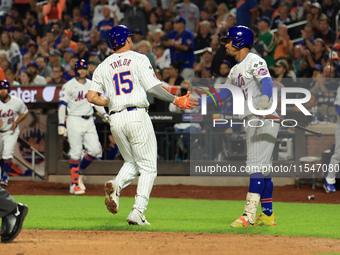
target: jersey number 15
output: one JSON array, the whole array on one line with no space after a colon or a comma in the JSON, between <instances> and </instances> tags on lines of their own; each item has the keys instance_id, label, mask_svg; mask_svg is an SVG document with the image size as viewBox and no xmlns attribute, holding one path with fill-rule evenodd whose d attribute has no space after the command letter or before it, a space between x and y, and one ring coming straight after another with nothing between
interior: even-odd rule
<instances>
[{"instance_id":1,"label":"jersey number 15","mask_svg":"<svg viewBox=\"0 0 340 255\"><path fill-rule=\"evenodd\" d=\"M121 91L126 94L130 94L133 89L133 84L132 80L124 77L132 74L131 73L130 71L124 71L126 72L117 73L113 76L113 80L115 85L116 94L117 96L121 94ZM125 84L129 85L122 88L120 86Z\"/></svg>"}]
</instances>

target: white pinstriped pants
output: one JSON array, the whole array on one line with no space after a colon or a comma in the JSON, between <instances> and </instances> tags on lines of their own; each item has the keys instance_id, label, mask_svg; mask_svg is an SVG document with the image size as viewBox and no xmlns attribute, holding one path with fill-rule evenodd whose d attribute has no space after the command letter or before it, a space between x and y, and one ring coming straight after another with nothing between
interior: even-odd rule
<instances>
[{"instance_id":1,"label":"white pinstriped pants","mask_svg":"<svg viewBox=\"0 0 340 255\"><path fill-rule=\"evenodd\" d=\"M326 177L326 180L328 184L335 184L336 182L336 174L335 167L336 169L336 164L339 164L340 160L340 119L338 119L335 130L335 149L330 161L330 165L332 165L332 168L329 168L329 171Z\"/></svg>"},{"instance_id":2,"label":"white pinstriped pants","mask_svg":"<svg viewBox=\"0 0 340 255\"><path fill-rule=\"evenodd\" d=\"M150 195L154 181L157 175L157 143L152 123L148 114L144 108L138 108L140 109L129 111L125 110L110 116L110 122L111 132L118 146L120 152L125 162L117 175L116 180L121 188L122 189L127 186L140 174L139 181L138 179L137 193L135 197L135 203L133 207L143 212L147 209Z\"/></svg>"},{"instance_id":3,"label":"white pinstriped pants","mask_svg":"<svg viewBox=\"0 0 340 255\"><path fill-rule=\"evenodd\" d=\"M252 127L247 124L249 123L253 126L260 126L260 122L255 120L259 118L255 117L251 117L252 122L247 121L245 130L246 132L247 154L247 159L246 164L249 175L250 174L258 172L262 172L265 176L270 174L269 167L272 163L272 156L276 141L279 129L279 124L276 123L272 124L272 121L268 120L261 119L264 123L262 127Z\"/></svg>"}]
</instances>

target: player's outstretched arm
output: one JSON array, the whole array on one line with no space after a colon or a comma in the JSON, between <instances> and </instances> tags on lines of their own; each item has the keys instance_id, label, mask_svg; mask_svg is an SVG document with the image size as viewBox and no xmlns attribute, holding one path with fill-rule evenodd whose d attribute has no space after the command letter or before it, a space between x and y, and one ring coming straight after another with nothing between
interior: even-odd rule
<instances>
[{"instance_id":1,"label":"player's outstretched arm","mask_svg":"<svg viewBox=\"0 0 340 255\"><path fill-rule=\"evenodd\" d=\"M58 135L64 135L66 132L66 127L65 123L66 111L67 103L63 102L65 101L61 101L59 102L58 111Z\"/></svg>"},{"instance_id":2,"label":"player's outstretched arm","mask_svg":"<svg viewBox=\"0 0 340 255\"><path fill-rule=\"evenodd\" d=\"M182 108L185 109L193 109L198 107L198 99L194 98L189 98L190 93L184 96L180 97L176 97L168 92L163 88L161 84L153 87L146 92L148 92L157 98L166 102L173 103L177 106Z\"/></svg>"},{"instance_id":3,"label":"player's outstretched arm","mask_svg":"<svg viewBox=\"0 0 340 255\"><path fill-rule=\"evenodd\" d=\"M99 106L109 106L107 105L108 103L107 98L104 97L99 93L95 91L89 90L87 95L87 99L89 102Z\"/></svg>"}]
</instances>

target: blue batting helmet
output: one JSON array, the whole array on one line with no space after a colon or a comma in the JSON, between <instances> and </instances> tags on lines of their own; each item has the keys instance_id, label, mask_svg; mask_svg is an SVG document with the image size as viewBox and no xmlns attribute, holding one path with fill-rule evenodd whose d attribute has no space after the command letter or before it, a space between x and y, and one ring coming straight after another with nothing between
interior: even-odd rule
<instances>
[{"instance_id":1,"label":"blue batting helmet","mask_svg":"<svg viewBox=\"0 0 340 255\"><path fill-rule=\"evenodd\" d=\"M81 68L86 68L86 69L88 68L88 64L87 63L84 59L81 59L77 61L75 65L75 72L77 77L80 75L77 70Z\"/></svg>"},{"instance_id":2,"label":"blue batting helmet","mask_svg":"<svg viewBox=\"0 0 340 255\"><path fill-rule=\"evenodd\" d=\"M1 80L0 83L0 88L4 88L8 89L8 92L10 92L11 88L10 90L10 85L8 81L5 79L3 80Z\"/></svg>"},{"instance_id":3,"label":"blue batting helmet","mask_svg":"<svg viewBox=\"0 0 340 255\"><path fill-rule=\"evenodd\" d=\"M221 42L226 43L227 43L229 39L233 39L232 41L232 45L237 48L242 48L249 45L253 45L254 41L254 35L252 31L248 27L244 26L234 26L229 29L227 34L223 39L222 37Z\"/></svg>"},{"instance_id":4,"label":"blue batting helmet","mask_svg":"<svg viewBox=\"0 0 340 255\"><path fill-rule=\"evenodd\" d=\"M130 32L129 28L123 25L119 25L114 27L109 31L108 39L109 43L113 49L114 48L115 48L125 44L129 36L134 35Z\"/></svg>"}]
</instances>

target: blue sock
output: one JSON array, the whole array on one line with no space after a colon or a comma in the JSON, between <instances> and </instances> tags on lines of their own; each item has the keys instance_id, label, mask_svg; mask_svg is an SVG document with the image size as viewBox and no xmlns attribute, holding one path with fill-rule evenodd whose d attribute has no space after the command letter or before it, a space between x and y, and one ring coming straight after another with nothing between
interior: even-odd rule
<instances>
[{"instance_id":1,"label":"blue sock","mask_svg":"<svg viewBox=\"0 0 340 255\"><path fill-rule=\"evenodd\" d=\"M88 154L86 154L83 158L80 164L79 170L79 174L82 174L83 170L85 170L92 162L95 158L96 157L93 157Z\"/></svg>"},{"instance_id":2,"label":"blue sock","mask_svg":"<svg viewBox=\"0 0 340 255\"><path fill-rule=\"evenodd\" d=\"M2 176L7 176L7 177L9 176L9 172L11 168L12 163L12 159L4 159L3 167L2 171L3 169L3 173Z\"/></svg>"},{"instance_id":3,"label":"blue sock","mask_svg":"<svg viewBox=\"0 0 340 255\"><path fill-rule=\"evenodd\" d=\"M262 173L252 173L254 174L250 174L250 179L249 192L252 193L257 193L261 195L263 191L264 187L264 177Z\"/></svg>"},{"instance_id":4,"label":"blue sock","mask_svg":"<svg viewBox=\"0 0 340 255\"><path fill-rule=\"evenodd\" d=\"M273 183L271 175L269 175L265 177L264 180L265 185L263 191L261 195L261 198L262 212L268 216L271 216L273 212L272 203L273 187Z\"/></svg>"}]
</instances>

